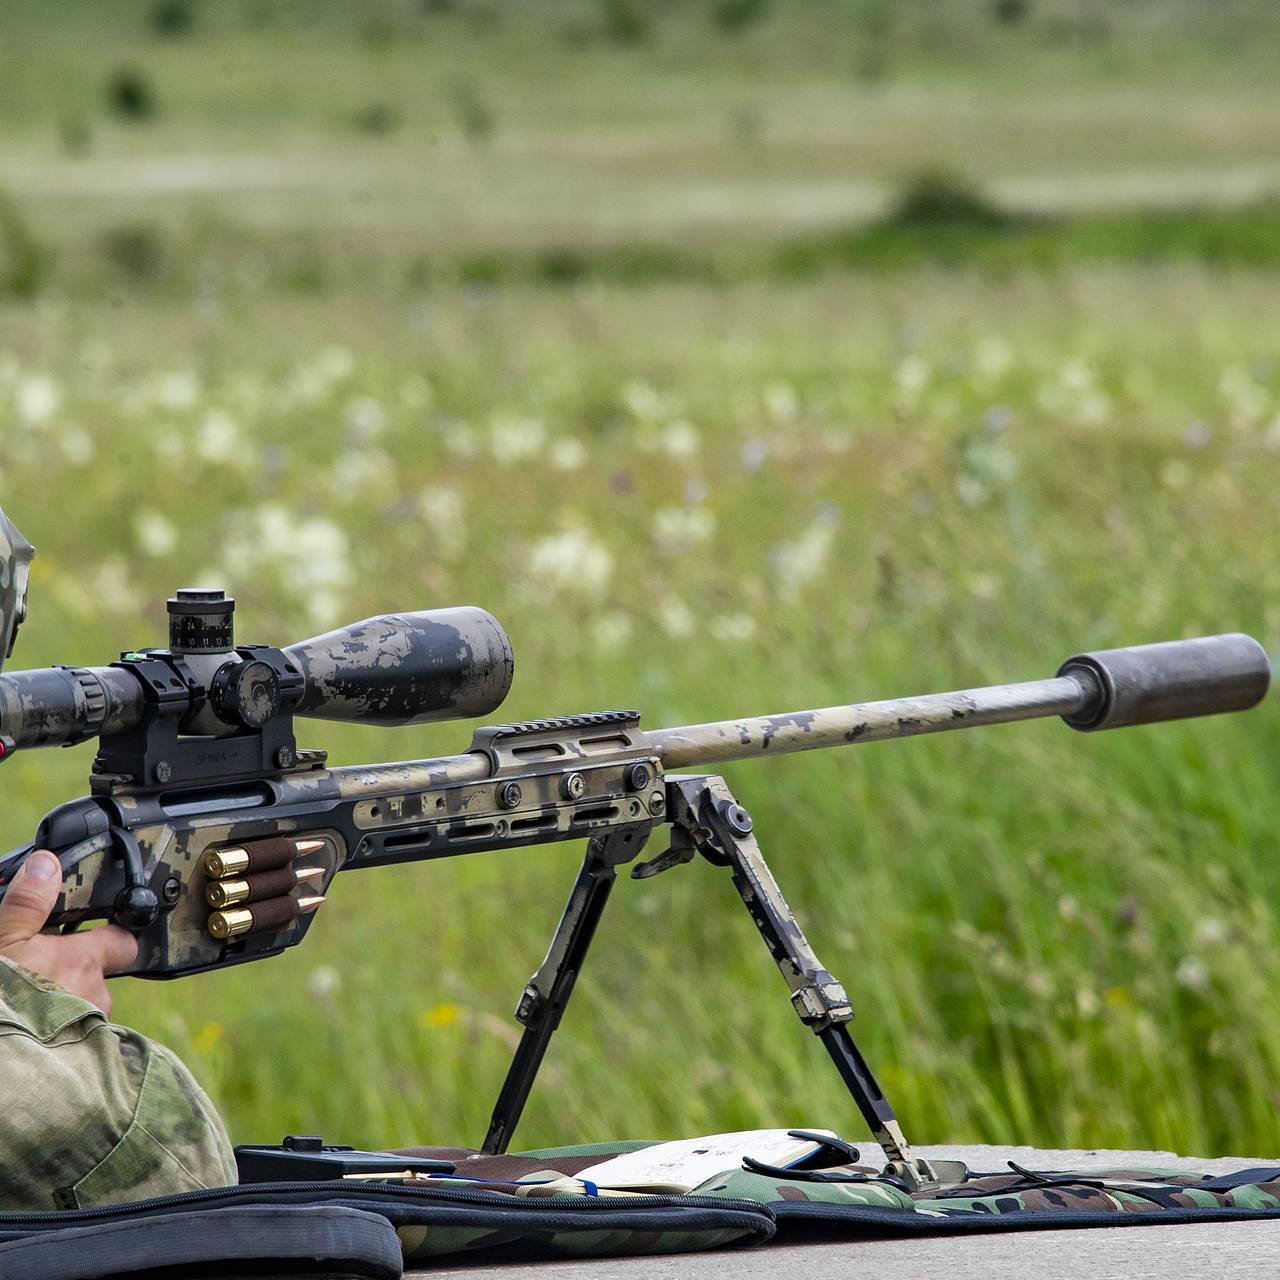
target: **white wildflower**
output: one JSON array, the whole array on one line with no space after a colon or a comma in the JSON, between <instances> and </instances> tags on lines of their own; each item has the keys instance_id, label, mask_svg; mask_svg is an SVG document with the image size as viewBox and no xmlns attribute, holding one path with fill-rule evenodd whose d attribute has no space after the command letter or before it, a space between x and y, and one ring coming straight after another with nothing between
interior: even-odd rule
<instances>
[{"instance_id":1,"label":"white wildflower","mask_svg":"<svg viewBox=\"0 0 1280 1280\"><path fill-rule=\"evenodd\" d=\"M1000 579L991 573L975 572L969 578L969 590L975 599L985 602L991 602L997 599L1000 593Z\"/></svg>"},{"instance_id":2,"label":"white wildflower","mask_svg":"<svg viewBox=\"0 0 1280 1280\"><path fill-rule=\"evenodd\" d=\"M312 969L305 980L306 989L309 996L319 1002L324 1002L335 994L342 986L342 975L335 966L322 964Z\"/></svg>"},{"instance_id":3,"label":"white wildflower","mask_svg":"<svg viewBox=\"0 0 1280 1280\"><path fill-rule=\"evenodd\" d=\"M558 470L571 471L580 469L587 461L587 450L579 439L565 436L555 440L549 449L549 458L552 465Z\"/></svg>"},{"instance_id":4,"label":"white wildflower","mask_svg":"<svg viewBox=\"0 0 1280 1280\"><path fill-rule=\"evenodd\" d=\"M711 512L701 507L674 507L661 509L655 513L652 526L653 538L659 549L668 554L675 554L704 543L710 539L715 532L716 520Z\"/></svg>"},{"instance_id":5,"label":"white wildflower","mask_svg":"<svg viewBox=\"0 0 1280 1280\"><path fill-rule=\"evenodd\" d=\"M14 392L15 407L19 418L28 426L37 427L47 422L58 410L62 397L58 386L53 379L45 375L28 375L18 380Z\"/></svg>"},{"instance_id":6,"label":"white wildflower","mask_svg":"<svg viewBox=\"0 0 1280 1280\"><path fill-rule=\"evenodd\" d=\"M798 416L800 408L800 399L795 389L789 382L777 381L768 385L764 390L763 396L766 412L777 424L786 424L791 422Z\"/></svg>"},{"instance_id":7,"label":"white wildflower","mask_svg":"<svg viewBox=\"0 0 1280 1280\"><path fill-rule=\"evenodd\" d=\"M494 421L490 429L491 449L495 460L502 463L519 462L535 456L542 450L546 437L545 426L534 418L501 418Z\"/></svg>"},{"instance_id":8,"label":"white wildflower","mask_svg":"<svg viewBox=\"0 0 1280 1280\"><path fill-rule=\"evenodd\" d=\"M61 433L59 444L65 458L73 465L84 465L92 460L95 450L92 438L86 430L80 427L71 427Z\"/></svg>"},{"instance_id":9,"label":"white wildflower","mask_svg":"<svg viewBox=\"0 0 1280 1280\"><path fill-rule=\"evenodd\" d=\"M923 392L929 380L930 372L928 365L924 359L918 355L913 354L904 358L896 370L895 380L900 392L907 398L915 399Z\"/></svg>"},{"instance_id":10,"label":"white wildflower","mask_svg":"<svg viewBox=\"0 0 1280 1280\"><path fill-rule=\"evenodd\" d=\"M1194 450L1201 450L1209 446L1212 440L1212 430L1209 424L1202 419L1197 419L1190 423L1184 433L1183 439L1187 447Z\"/></svg>"},{"instance_id":11,"label":"white wildflower","mask_svg":"<svg viewBox=\"0 0 1280 1280\"><path fill-rule=\"evenodd\" d=\"M313 626L321 627L331 627L345 619L345 606L344 593L330 585L320 585L311 589L306 598L307 612Z\"/></svg>"},{"instance_id":12,"label":"white wildflower","mask_svg":"<svg viewBox=\"0 0 1280 1280\"><path fill-rule=\"evenodd\" d=\"M320 517L303 518L294 525L291 536L293 565L290 572L296 570L298 561L315 566L306 576L309 583L318 584L339 577L344 579L348 576L347 565L348 544L344 533L333 521Z\"/></svg>"},{"instance_id":13,"label":"white wildflower","mask_svg":"<svg viewBox=\"0 0 1280 1280\"><path fill-rule=\"evenodd\" d=\"M655 420L661 418L665 411L665 402L659 392L647 382L636 380L627 384L622 391L622 399L625 406L635 418L645 420Z\"/></svg>"},{"instance_id":14,"label":"white wildflower","mask_svg":"<svg viewBox=\"0 0 1280 1280\"><path fill-rule=\"evenodd\" d=\"M94 566L88 566L88 579L95 583L91 608L129 621L136 626L144 608L144 598L138 587L136 566L130 564L121 556L111 555Z\"/></svg>"},{"instance_id":15,"label":"white wildflower","mask_svg":"<svg viewBox=\"0 0 1280 1280\"><path fill-rule=\"evenodd\" d=\"M298 367L289 382L286 398L305 404L314 403L329 394L336 384L350 377L355 367L354 357L348 349L338 346L332 346L322 350L313 358Z\"/></svg>"},{"instance_id":16,"label":"white wildflower","mask_svg":"<svg viewBox=\"0 0 1280 1280\"><path fill-rule=\"evenodd\" d=\"M370 442L380 436L385 426L386 414L381 404L375 398L364 396L352 400L347 406L346 415L346 424L349 440L357 446Z\"/></svg>"},{"instance_id":17,"label":"white wildflower","mask_svg":"<svg viewBox=\"0 0 1280 1280\"><path fill-rule=\"evenodd\" d=\"M418 497L418 509L430 529L433 550L446 557L456 557L464 550L466 543L466 526L463 500L456 490L441 486L425 489Z\"/></svg>"},{"instance_id":18,"label":"white wildflower","mask_svg":"<svg viewBox=\"0 0 1280 1280\"><path fill-rule=\"evenodd\" d=\"M682 601L674 597L668 597L658 603L656 613L659 624L672 639L685 639L694 633L694 619L692 613Z\"/></svg>"},{"instance_id":19,"label":"white wildflower","mask_svg":"<svg viewBox=\"0 0 1280 1280\"><path fill-rule=\"evenodd\" d=\"M172 522L160 512L144 508L136 514L134 523L137 542L142 551L148 555L160 557L170 554L177 544L177 532Z\"/></svg>"},{"instance_id":20,"label":"white wildflower","mask_svg":"<svg viewBox=\"0 0 1280 1280\"><path fill-rule=\"evenodd\" d=\"M685 420L679 420L669 423L660 434L660 447L669 457L677 459L686 459L695 455L699 447L699 434L693 424Z\"/></svg>"},{"instance_id":21,"label":"white wildflower","mask_svg":"<svg viewBox=\"0 0 1280 1280\"><path fill-rule=\"evenodd\" d=\"M766 441L757 437L752 437L744 441L740 448L740 457L742 466L745 470L754 472L761 468L769 456L769 447Z\"/></svg>"},{"instance_id":22,"label":"white wildflower","mask_svg":"<svg viewBox=\"0 0 1280 1280\"><path fill-rule=\"evenodd\" d=\"M456 490L441 486L426 489L420 494L419 502L421 511L435 531L462 523L464 511L462 498Z\"/></svg>"},{"instance_id":23,"label":"white wildflower","mask_svg":"<svg viewBox=\"0 0 1280 1280\"><path fill-rule=\"evenodd\" d=\"M340 381L350 376L355 369L355 359L351 351L343 346L333 345L323 349L316 357L314 367L323 377L332 382Z\"/></svg>"},{"instance_id":24,"label":"white wildflower","mask_svg":"<svg viewBox=\"0 0 1280 1280\"><path fill-rule=\"evenodd\" d=\"M268 565L284 593L308 603L313 622L322 625L335 621L343 608L342 594L353 577L348 558L348 543L344 533L334 522L319 516L299 518L280 504L270 503L260 506L241 521L223 549L223 571L217 577L259 577Z\"/></svg>"},{"instance_id":25,"label":"white wildflower","mask_svg":"<svg viewBox=\"0 0 1280 1280\"><path fill-rule=\"evenodd\" d=\"M1192 934L1192 940L1194 945L1199 948L1210 948L1220 946L1228 939L1228 928L1224 921L1218 917L1206 916L1199 920L1196 924Z\"/></svg>"},{"instance_id":26,"label":"white wildflower","mask_svg":"<svg viewBox=\"0 0 1280 1280\"><path fill-rule=\"evenodd\" d=\"M194 406L199 394L199 384L196 375L189 371L176 371L162 375L156 388L156 398L159 404L170 411L177 412L188 410Z\"/></svg>"},{"instance_id":27,"label":"white wildflower","mask_svg":"<svg viewBox=\"0 0 1280 1280\"><path fill-rule=\"evenodd\" d=\"M750 641L756 635L756 622L748 613L736 612L717 616L711 619L708 628L712 637L725 643L738 644Z\"/></svg>"},{"instance_id":28,"label":"white wildflower","mask_svg":"<svg viewBox=\"0 0 1280 1280\"><path fill-rule=\"evenodd\" d=\"M981 379L987 382L996 382L1003 378L1013 365L1013 351L1008 342L997 336L986 336L978 342L974 355L974 369Z\"/></svg>"},{"instance_id":29,"label":"white wildflower","mask_svg":"<svg viewBox=\"0 0 1280 1280\"><path fill-rule=\"evenodd\" d=\"M369 491L378 490L389 492L395 485L395 467L392 459L384 450L373 448L351 448L336 457L332 473L332 485L334 494L341 497L359 494L366 496Z\"/></svg>"},{"instance_id":30,"label":"white wildflower","mask_svg":"<svg viewBox=\"0 0 1280 1280\"><path fill-rule=\"evenodd\" d=\"M236 422L224 411L215 409L205 413L196 432L196 451L201 458L208 462L223 463L234 460L241 450L241 435Z\"/></svg>"},{"instance_id":31,"label":"white wildflower","mask_svg":"<svg viewBox=\"0 0 1280 1280\"><path fill-rule=\"evenodd\" d=\"M823 575L835 537L834 521L827 519L817 519L796 540L774 547L771 558L780 589L785 596L793 595Z\"/></svg>"},{"instance_id":32,"label":"white wildflower","mask_svg":"<svg viewBox=\"0 0 1280 1280\"><path fill-rule=\"evenodd\" d=\"M531 548L528 564L529 573L541 585L558 590L576 591L589 594L603 590L611 577L613 562L610 552L586 530L577 528L542 539Z\"/></svg>"},{"instance_id":33,"label":"white wildflower","mask_svg":"<svg viewBox=\"0 0 1280 1280\"><path fill-rule=\"evenodd\" d=\"M1262 418L1269 410L1269 397L1267 391L1252 377L1247 369L1237 365L1226 367L1219 380L1219 393L1231 409L1233 418L1238 425L1248 425Z\"/></svg>"},{"instance_id":34,"label":"white wildflower","mask_svg":"<svg viewBox=\"0 0 1280 1280\"><path fill-rule=\"evenodd\" d=\"M441 435L445 448L455 457L468 460L474 458L478 452L474 431L470 425L460 420L451 420L442 426Z\"/></svg>"},{"instance_id":35,"label":"white wildflower","mask_svg":"<svg viewBox=\"0 0 1280 1280\"><path fill-rule=\"evenodd\" d=\"M1073 358L1064 364L1059 375L1060 385L1065 391L1080 394L1090 391L1095 385L1095 372L1093 366L1087 361L1081 358Z\"/></svg>"},{"instance_id":36,"label":"white wildflower","mask_svg":"<svg viewBox=\"0 0 1280 1280\"><path fill-rule=\"evenodd\" d=\"M1081 1018L1089 1019L1097 1015L1100 1010L1100 1002L1098 996L1090 987L1078 987L1075 991L1075 1000L1077 1012Z\"/></svg>"},{"instance_id":37,"label":"white wildflower","mask_svg":"<svg viewBox=\"0 0 1280 1280\"><path fill-rule=\"evenodd\" d=\"M1174 974L1175 981L1188 990L1199 993L1207 991L1210 985L1210 976L1207 968L1199 956L1189 955L1182 958L1176 967Z\"/></svg>"},{"instance_id":38,"label":"white wildflower","mask_svg":"<svg viewBox=\"0 0 1280 1280\"><path fill-rule=\"evenodd\" d=\"M609 612L596 619L591 628L592 644L594 649L605 652L619 651L630 641L633 630L632 622L625 614Z\"/></svg>"},{"instance_id":39,"label":"white wildflower","mask_svg":"<svg viewBox=\"0 0 1280 1280\"><path fill-rule=\"evenodd\" d=\"M1112 399L1104 392L1096 389L1081 396L1074 406L1072 417L1082 426L1100 426L1105 424L1112 415Z\"/></svg>"}]
</instances>

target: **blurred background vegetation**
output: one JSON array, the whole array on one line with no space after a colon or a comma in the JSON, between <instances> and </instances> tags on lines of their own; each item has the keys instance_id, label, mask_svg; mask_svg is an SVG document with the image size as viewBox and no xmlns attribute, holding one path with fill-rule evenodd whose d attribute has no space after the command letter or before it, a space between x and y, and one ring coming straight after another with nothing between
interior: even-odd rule
<instances>
[{"instance_id":1,"label":"blurred background vegetation","mask_svg":"<svg viewBox=\"0 0 1280 1280\"><path fill-rule=\"evenodd\" d=\"M180 583L221 582L237 597L240 637L281 643L374 612L476 601L505 620L518 655L511 718L636 705L653 726L1047 675L1081 648L1240 628L1280 647L1276 498L1280 473L1280 102L1273 71L1280 10L1262 0L898 0L401 0L98 0L97 4L3 2L0 24L0 497L40 550L16 665L93 661L164 638L164 598ZM917 1141L987 1140L1265 1154L1280 1148L1280 941L1276 714L1081 737L1049 722L734 767L729 773L824 961L850 987L864 1047ZM545 945L577 862L576 850L552 848L342 878L302 948L268 964L164 986L119 984L117 1015L177 1047L209 1085L241 1141L309 1130L361 1145L479 1140L516 1032L508 1011ZM530 1144L804 1122L861 1131L821 1050L795 1024L780 982L727 883L708 865L621 890L519 1137ZM20 756L3 770L11 842L84 784L90 750ZM384 732L316 725L301 735L342 763L459 751L470 726Z\"/></svg>"}]
</instances>

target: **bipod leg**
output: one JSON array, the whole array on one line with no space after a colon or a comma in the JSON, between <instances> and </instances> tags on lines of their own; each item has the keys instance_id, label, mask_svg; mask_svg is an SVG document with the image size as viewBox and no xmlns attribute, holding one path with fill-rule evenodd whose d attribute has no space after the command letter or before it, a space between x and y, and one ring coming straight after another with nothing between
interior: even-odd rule
<instances>
[{"instance_id":1,"label":"bipod leg","mask_svg":"<svg viewBox=\"0 0 1280 1280\"><path fill-rule=\"evenodd\" d=\"M637 856L648 835L647 828L627 827L592 839L545 958L526 986L514 1015L525 1028L495 1105L482 1151L488 1154L504 1154L520 1118L552 1036L561 1019L616 878L616 866Z\"/></svg>"},{"instance_id":2,"label":"bipod leg","mask_svg":"<svg viewBox=\"0 0 1280 1280\"><path fill-rule=\"evenodd\" d=\"M939 1184L930 1164L912 1153L893 1110L857 1046L847 1025L854 1015L843 987L820 963L775 880L753 835L751 815L737 803L721 777L667 777L670 819L680 841L698 850L712 863L729 867L737 890L790 989L792 1002L802 1022L822 1040L853 1100L886 1155L888 1171L915 1191ZM633 876L646 868L636 867Z\"/></svg>"}]
</instances>

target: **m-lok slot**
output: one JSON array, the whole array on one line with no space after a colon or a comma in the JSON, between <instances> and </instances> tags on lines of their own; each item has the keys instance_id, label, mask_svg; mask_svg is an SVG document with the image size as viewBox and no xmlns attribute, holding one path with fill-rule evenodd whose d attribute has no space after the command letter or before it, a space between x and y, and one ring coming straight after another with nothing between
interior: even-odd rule
<instances>
[{"instance_id":1,"label":"m-lok slot","mask_svg":"<svg viewBox=\"0 0 1280 1280\"><path fill-rule=\"evenodd\" d=\"M513 820L509 823L509 831L513 834L517 834L542 830L555 829L557 825L557 816L553 811Z\"/></svg>"},{"instance_id":2,"label":"m-lok slot","mask_svg":"<svg viewBox=\"0 0 1280 1280\"><path fill-rule=\"evenodd\" d=\"M582 825L593 822L611 820L619 815L619 807L615 804L608 803L582 807L574 810L571 821L573 825Z\"/></svg>"}]
</instances>

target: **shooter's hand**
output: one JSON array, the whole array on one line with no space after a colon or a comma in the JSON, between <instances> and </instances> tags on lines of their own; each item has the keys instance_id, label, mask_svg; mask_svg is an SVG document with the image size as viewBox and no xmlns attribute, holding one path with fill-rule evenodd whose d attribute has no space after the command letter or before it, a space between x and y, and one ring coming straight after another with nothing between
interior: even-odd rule
<instances>
[{"instance_id":1,"label":"shooter's hand","mask_svg":"<svg viewBox=\"0 0 1280 1280\"><path fill-rule=\"evenodd\" d=\"M62 872L57 857L44 849L30 855L13 878L0 903L0 954L58 984L110 1014L112 1002L104 977L127 967L137 955L138 943L132 934L113 924L82 933L63 935L42 933L61 890Z\"/></svg>"}]
</instances>

